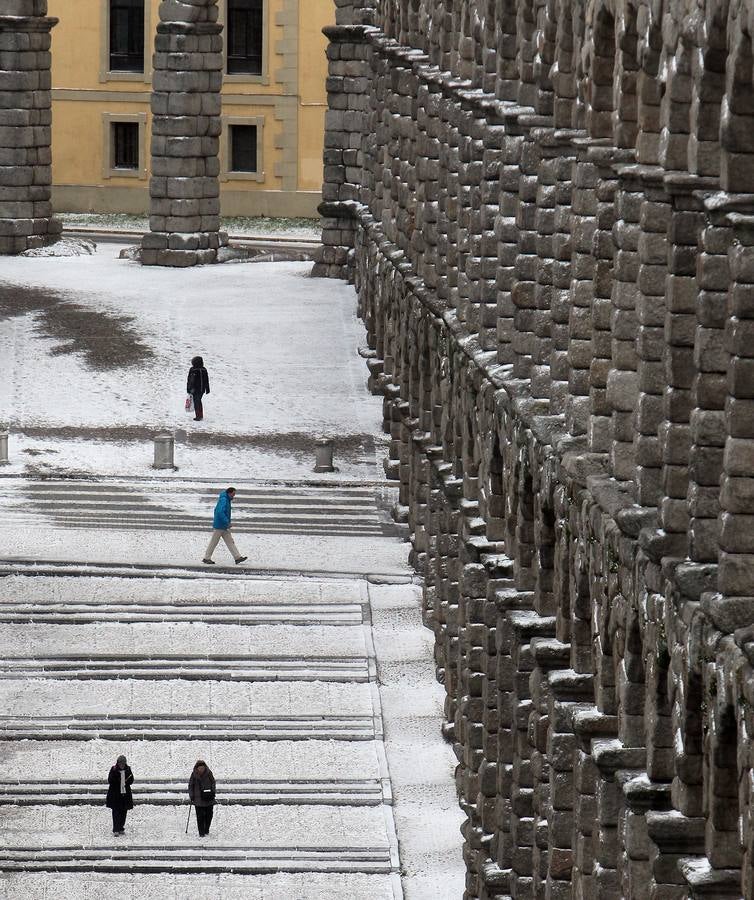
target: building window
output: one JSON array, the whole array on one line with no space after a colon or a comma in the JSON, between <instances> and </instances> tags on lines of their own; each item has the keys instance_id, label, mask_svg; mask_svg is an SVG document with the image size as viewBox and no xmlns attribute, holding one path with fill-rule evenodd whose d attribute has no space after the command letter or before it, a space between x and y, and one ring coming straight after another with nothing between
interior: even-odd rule
<instances>
[{"instance_id":1,"label":"building window","mask_svg":"<svg viewBox=\"0 0 754 900\"><path fill-rule=\"evenodd\" d=\"M256 173L258 169L258 131L256 125L230 125L231 171L236 172Z\"/></svg>"},{"instance_id":2,"label":"building window","mask_svg":"<svg viewBox=\"0 0 754 900\"><path fill-rule=\"evenodd\" d=\"M135 122L113 122L111 126L112 130L112 138L111 145L112 149L113 169L120 169L139 170L139 124Z\"/></svg>"},{"instance_id":3,"label":"building window","mask_svg":"<svg viewBox=\"0 0 754 900\"><path fill-rule=\"evenodd\" d=\"M264 0L228 0L227 13L227 74L242 74L261 75L263 70L263 10Z\"/></svg>"},{"instance_id":4,"label":"building window","mask_svg":"<svg viewBox=\"0 0 754 900\"><path fill-rule=\"evenodd\" d=\"M145 25L144 0L110 0L110 44L109 65L111 71L133 72L140 73L144 71L145 40Z\"/></svg>"}]
</instances>

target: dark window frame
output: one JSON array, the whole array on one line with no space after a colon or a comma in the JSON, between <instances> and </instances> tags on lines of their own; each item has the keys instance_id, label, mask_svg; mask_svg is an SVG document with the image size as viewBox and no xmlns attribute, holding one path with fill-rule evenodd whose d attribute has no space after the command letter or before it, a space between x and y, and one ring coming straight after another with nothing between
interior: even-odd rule
<instances>
[{"instance_id":1,"label":"dark window frame","mask_svg":"<svg viewBox=\"0 0 754 900\"><path fill-rule=\"evenodd\" d=\"M226 13L227 56L226 69L229 75L263 76L264 70L265 34L265 0L227 0Z\"/></svg>"},{"instance_id":2,"label":"dark window frame","mask_svg":"<svg viewBox=\"0 0 754 900\"><path fill-rule=\"evenodd\" d=\"M145 73L145 0L109 0L109 45L108 50L109 72Z\"/></svg>"},{"instance_id":3,"label":"dark window frame","mask_svg":"<svg viewBox=\"0 0 754 900\"><path fill-rule=\"evenodd\" d=\"M232 124L228 126L230 131L229 140L229 173L236 174L259 175L259 126L255 124ZM244 165L238 156L249 150L253 160L253 168L248 164ZM240 138L242 134L249 139L245 147L241 147Z\"/></svg>"},{"instance_id":4,"label":"dark window frame","mask_svg":"<svg viewBox=\"0 0 754 900\"><path fill-rule=\"evenodd\" d=\"M112 170L139 171L141 161L140 144L141 140L139 123L130 121L111 121L111 142Z\"/></svg>"}]
</instances>

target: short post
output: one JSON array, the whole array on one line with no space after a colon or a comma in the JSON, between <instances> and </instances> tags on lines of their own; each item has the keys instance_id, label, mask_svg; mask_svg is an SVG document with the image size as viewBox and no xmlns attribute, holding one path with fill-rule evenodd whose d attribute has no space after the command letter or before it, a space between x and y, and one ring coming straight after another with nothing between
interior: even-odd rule
<instances>
[{"instance_id":1,"label":"short post","mask_svg":"<svg viewBox=\"0 0 754 900\"><path fill-rule=\"evenodd\" d=\"M8 431L0 431L0 465L8 465L9 463L8 447L9 435Z\"/></svg>"},{"instance_id":2,"label":"short post","mask_svg":"<svg viewBox=\"0 0 754 900\"><path fill-rule=\"evenodd\" d=\"M173 434L159 434L154 439L154 462L153 467L156 469L175 469L174 458L174 448L175 440Z\"/></svg>"},{"instance_id":3,"label":"short post","mask_svg":"<svg viewBox=\"0 0 754 900\"><path fill-rule=\"evenodd\" d=\"M318 439L315 444L316 452L316 460L314 472L334 472L333 457L334 441L331 439Z\"/></svg>"}]
</instances>

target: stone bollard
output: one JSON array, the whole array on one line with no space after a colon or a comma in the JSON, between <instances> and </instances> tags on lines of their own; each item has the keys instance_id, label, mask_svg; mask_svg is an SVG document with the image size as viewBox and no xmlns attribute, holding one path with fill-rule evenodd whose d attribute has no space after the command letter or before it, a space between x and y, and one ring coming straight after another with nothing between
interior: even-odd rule
<instances>
[{"instance_id":1,"label":"stone bollard","mask_svg":"<svg viewBox=\"0 0 754 900\"><path fill-rule=\"evenodd\" d=\"M175 469L174 458L174 448L175 440L173 434L161 434L154 437L154 462L153 467L156 469Z\"/></svg>"},{"instance_id":2,"label":"stone bollard","mask_svg":"<svg viewBox=\"0 0 754 900\"><path fill-rule=\"evenodd\" d=\"M9 435L8 431L0 431L0 465L9 465L9 460L8 449Z\"/></svg>"},{"instance_id":3,"label":"stone bollard","mask_svg":"<svg viewBox=\"0 0 754 900\"><path fill-rule=\"evenodd\" d=\"M331 439L320 439L315 442L316 452L316 460L314 472L334 472L333 457L334 441Z\"/></svg>"}]
</instances>

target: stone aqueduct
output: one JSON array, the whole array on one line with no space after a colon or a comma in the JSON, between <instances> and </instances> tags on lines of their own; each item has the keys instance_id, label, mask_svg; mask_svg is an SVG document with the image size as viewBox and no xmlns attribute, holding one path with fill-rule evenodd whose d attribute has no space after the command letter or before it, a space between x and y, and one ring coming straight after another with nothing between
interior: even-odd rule
<instances>
[{"instance_id":1,"label":"stone aqueduct","mask_svg":"<svg viewBox=\"0 0 754 900\"><path fill-rule=\"evenodd\" d=\"M329 105L323 206L325 245L315 271L354 280L369 337L371 385L384 395L384 421L392 439L388 473L400 482L401 513L411 526L414 565L425 577L424 616L436 637L436 663L447 692L445 729L458 757L457 790L467 818L463 830L468 898L754 898L754 145L754 6L744 0L337 0L338 24L329 30Z\"/></svg>"},{"instance_id":2,"label":"stone aqueduct","mask_svg":"<svg viewBox=\"0 0 754 900\"><path fill-rule=\"evenodd\" d=\"M458 757L457 788L467 818L463 831L468 898L754 898L754 348L754 7L746 0L656 0L336 0L337 24L327 30L330 41L322 251L314 272L354 280L371 347L370 383L384 398L385 425L392 437L388 474L400 482L400 514L411 524L413 564L425 575L424 616L436 636L436 663L447 692L445 732ZM220 241L217 166L221 65L215 0L164 0L156 50L151 234L144 240L144 262L177 265L211 261ZM54 238L59 231L50 206L50 27L45 0L4 0L0 24L0 252L13 253Z\"/></svg>"}]
</instances>

